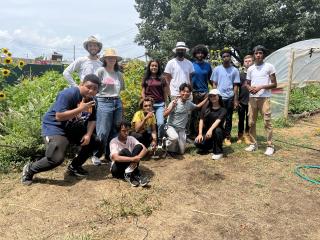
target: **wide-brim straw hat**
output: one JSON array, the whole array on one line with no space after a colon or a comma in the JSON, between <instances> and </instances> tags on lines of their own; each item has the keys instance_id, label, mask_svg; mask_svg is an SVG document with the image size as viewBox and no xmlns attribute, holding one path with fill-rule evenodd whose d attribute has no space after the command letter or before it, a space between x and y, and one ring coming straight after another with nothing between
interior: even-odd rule
<instances>
[{"instance_id":1,"label":"wide-brim straw hat","mask_svg":"<svg viewBox=\"0 0 320 240\"><path fill-rule=\"evenodd\" d=\"M101 42L99 42L97 38L93 36L90 36L85 42L84 40L83 46L88 52L88 43L95 43L97 44L99 48L99 52L101 51L102 47L103 46Z\"/></svg>"},{"instance_id":2,"label":"wide-brim straw hat","mask_svg":"<svg viewBox=\"0 0 320 240\"><path fill-rule=\"evenodd\" d=\"M177 42L176 45L177 46L173 49L172 50L175 54L177 49L181 49L186 50L187 53L189 51L189 47L188 49L185 43L185 42Z\"/></svg>"},{"instance_id":3,"label":"wide-brim straw hat","mask_svg":"<svg viewBox=\"0 0 320 240\"><path fill-rule=\"evenodd\" d=\"M117 57L117 60L118 62L122 60L122 56L121 58L117 53L115 49L111 48L106 48L108 49L105 49L101 58L99 59L102 61L104 61L104 58L107 57Z\"/></svg>"}]
</instances>

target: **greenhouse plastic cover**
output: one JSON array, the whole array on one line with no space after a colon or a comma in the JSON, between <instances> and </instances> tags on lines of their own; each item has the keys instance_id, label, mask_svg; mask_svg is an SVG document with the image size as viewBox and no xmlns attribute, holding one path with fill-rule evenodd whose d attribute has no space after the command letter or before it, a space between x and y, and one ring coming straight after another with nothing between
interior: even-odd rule
<instances>
[{"instance_id":1,"label":"greenhouse plastic cover","mask_svg":"<svg viewBox=\"0 0 320 240\"><path fill-rule=\"evenodd\" d=\"M265 61L270 63L274 65L276 69L276 76L278 84L278 88L272 90L272 111L273 117L280 117L283 115L285 103L285 98L287 90L289 79L289 69L292 56L292 51L294 51L294 58L292 72L292 87L302 87L309 83L316 82L320 82L320 38L314 39L297 42L286 46L274 52L267 57Z\"/></svg>"}]
</instances>

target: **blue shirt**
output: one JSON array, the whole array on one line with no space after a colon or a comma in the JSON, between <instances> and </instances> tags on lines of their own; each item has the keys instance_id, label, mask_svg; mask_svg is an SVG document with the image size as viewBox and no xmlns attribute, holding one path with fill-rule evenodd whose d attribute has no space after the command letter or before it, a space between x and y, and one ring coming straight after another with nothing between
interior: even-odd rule
<instances>
[{"instance_id":1,"label":"blue shirt","mask_svg":"<svg viewBox=\"0 0 320 240\"><path fill-rule=\"evenodd\" d=\"M234 84L239 84L240 82L240 74L238 70L238 69L233 66L226 68L222 65L220 65L215 68L214 69L210 79L214 82L220 92L223 99L227 99L232 97L234 96L234 92L233 90Z\"/></svg>"},{"instance_id":2,"label":"blue shirt","mask_svg":"<svg viewBox=\"0 0 320 240\"><path fill-rule=\"evenodd\" d=\"M208 86L208 82L212 73L212 69L210 64L206 62L199 62L195 61L191 64L193 64L195 71L192 76L192 83L193 91L196 92L207 92L209 91Z\"/></svg>"},{"instance_id":3,"label":"blue shirt","mask_svg":"<svg viewBox=\"0 0 320 240\"><path fill-rule=\"evenodd\" d=\"M90 112L84 112L80 114L75 118L70 120L64 121L56 121L56 112L63 112L77 108L79 103L82 101L82 97L80 91L78 87L70 87L59 92L55 102L44 116L42 124L42 136L66 135L66 128L67 124L72 124L73 122L77 122L81 121L85 122L90 121L95 121L95 109Z\"/></svg>"}]
</instances>

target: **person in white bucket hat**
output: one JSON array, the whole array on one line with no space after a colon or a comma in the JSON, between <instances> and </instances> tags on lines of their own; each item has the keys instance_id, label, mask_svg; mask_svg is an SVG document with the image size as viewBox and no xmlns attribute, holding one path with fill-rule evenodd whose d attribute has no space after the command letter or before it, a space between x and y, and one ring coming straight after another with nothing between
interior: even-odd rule
<instances>
[{"instance_id":1,"label":"person in white bucket hat","mask_svg":"<svg viewBox=\"0 0 320 240\"><path fill-rule=\"evenodd\" d=\"M176 47L172 50L175 54L175 58L171 59L166 65L164 72L165 74L165 78L169 87L170 94L171 100L172 100L178 96L179 96L179 88L181 84L185 83L190 84L191 82L191 77L194 70L193 64L188 60L185 57L186 53L190 49L186 46L185 42L177 42Z\"/></svg>"},{"instance_id":2,"label":"person in white bucket hat","mask_svg":"<svg viewBox=\"0 0 320 240\"><path fill-rule=\"evenodd\" d=\"M80 57L78 58L73 62L64 70L63 74L66 79L71 86L76 86L78 85L74 79L73 80L72 74L73 72L77 72L81 81L83 80L86 75L95 73L95 72L98 68L102 66L102 62L99 59L98 53L101 51L102 47L102 43L95 38L97 37L91 36L86 40L84 41L83 46L88 52L89 56Z\"/></svg>"}]
</instances>

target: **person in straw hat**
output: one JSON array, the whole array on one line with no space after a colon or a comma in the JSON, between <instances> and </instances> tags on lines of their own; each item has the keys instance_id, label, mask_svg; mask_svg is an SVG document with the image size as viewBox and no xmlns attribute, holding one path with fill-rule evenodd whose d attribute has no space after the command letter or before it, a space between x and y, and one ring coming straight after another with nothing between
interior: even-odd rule
<instances>
[{"instance_id":1,"label":"person in straw hat","mask_svg":"<svg viewBox=\"0 0 320 240\"><path fill-rule=\"evenodd\" d=\"M120 98L120 92L125 89L125 85L122 74L120 71L118 62L122 60L122 59L117 53L115 49L109 48L104 50L103 56L100 59L103 64L103 66L97 69L95 73L100 80L101 84L97 97L98 106L97 109L97 118L96 131L98 136L102 143L104 150L105 158L109 158L109 144L110 140L116 136L116 126L121 122L122 118L122 102Z\"/></svg>"},{"instance_id":2,"label":"person in straw hat","mask_svg":"<svg viewBox=\"0 0 320 240\"><path fill-rule=\"evenodd\" d=\"M176 46L173 50L175 54L175 58L172 59L167 63L164 71L166 80L169 86L170 94L171 98L175 98L180 95L179 94L179 88L181 84L186 83L190 84L191 82L191 76L194 71L193 63L185 58L186 52L190 50L189 49L184 42L178 42L177 41Z\"/></svg>"},{"instance_id":3,"label":"person in straw hat","mask_svg":"<svg viewBox=\"0 0 320 240\"><path fill-rule=\"evenodd\" d=\"M93 74L98 68L102 66L102 62L99 60L98 53L101 51L102 47L102 43L98 41L96 37L92 36L91 36L83 43L83 47L89 52L89 56L80 57L78 58L73 62L64 70L63 74L66 79L71 86L77 86L77 84L73 78L72 75L73 72L77 72L79 76L81 81L83 81L84 77L89 74Z\"/></svg>"}]
</instances>

